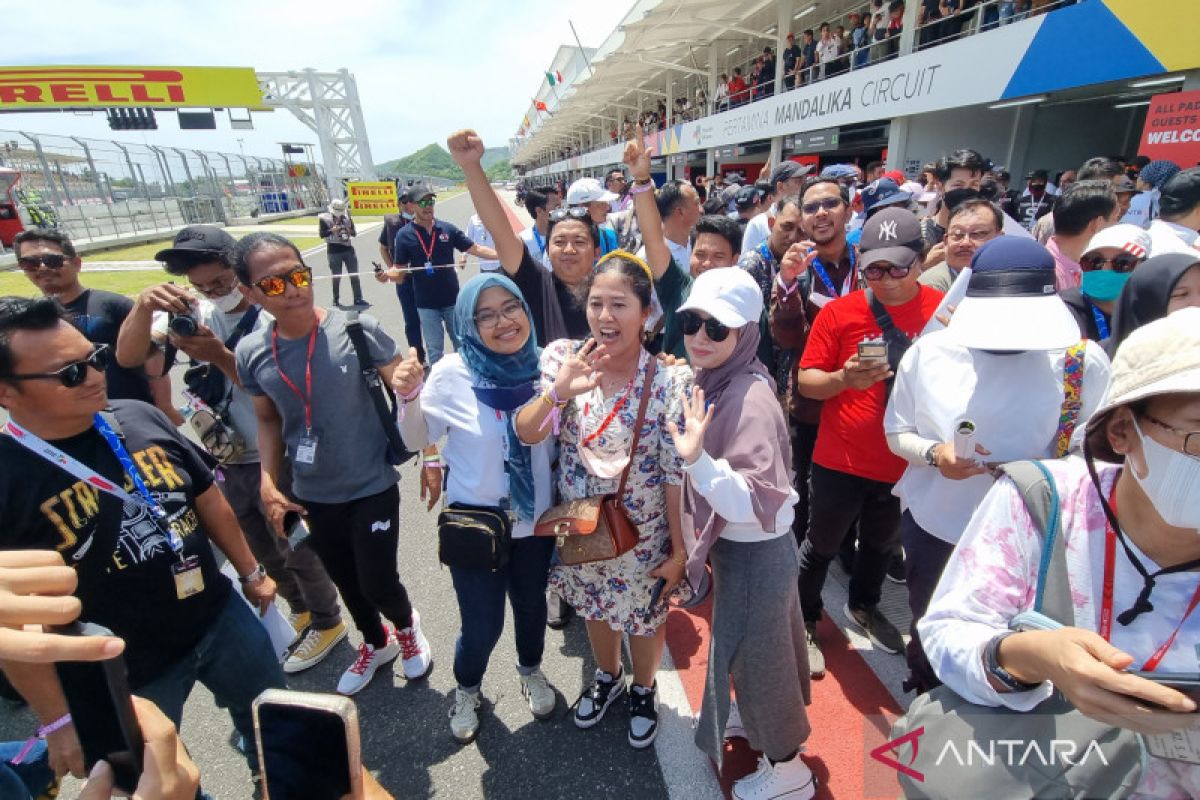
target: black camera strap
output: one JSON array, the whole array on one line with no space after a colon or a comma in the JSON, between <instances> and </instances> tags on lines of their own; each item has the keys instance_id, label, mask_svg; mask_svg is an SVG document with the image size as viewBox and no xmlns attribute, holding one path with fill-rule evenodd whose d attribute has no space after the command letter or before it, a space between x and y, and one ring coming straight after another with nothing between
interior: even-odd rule
<instances>
[{"instance_id":1,"label":"black camera strap","mask_svg":"<svg viewBox=\"0 0 1200 800\"><path fill-rule=\"evenodd\" d=\"M369 347L357 311L349 311L347 315L346 331L356 352L362 376L376 413L382 426L388 443L387 457L390 464L401 465L415 456L417 452L406 449L396 423L396 411L397 405L394 393L384 381L378 369L371 360Z\"/></svg>"},{"instance_id":2,"label":"black camera strap","mask_svg":"<svg viewBox=\"0 0 1200 800\"><path fill-rule=\"evenodd\" d=\"M894 376L898 369L901 360L913 342L905 333L897 328L890 314L884 305L874 294L869 286L865 291L865 296L869 307L882 332L883 339L888 344L888 363L893 376L887 380L886 389L886 395L890 397L894 381Z\"/></svg>"}]
</instances>

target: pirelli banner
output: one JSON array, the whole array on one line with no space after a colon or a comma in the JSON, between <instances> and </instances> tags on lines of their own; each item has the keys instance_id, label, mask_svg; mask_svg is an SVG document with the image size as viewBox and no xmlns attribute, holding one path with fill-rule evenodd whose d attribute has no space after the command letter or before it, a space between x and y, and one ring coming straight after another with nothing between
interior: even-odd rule
<instances>
[{"instance_id":1,"label":"pirelli banner","mask_svg":"<svg viewBox=\"0 0 1200 800\"><path fill-rule=\"evenodd\" d=\"M350 213L360 215L385 215L399 212L397 189L394 182L383 181L381 182L347 182L346 186Z\"/></svg>"},{"instance_id":2,"label":"pirelli banner","mask_svg":"<svg viewBox=\"0 0 1200 800\"><path fill-rule=\"evenodd\" d=\"M266 109L254 69L243 67L29 66L27 66L23 67L0 67L0 111L31 111L70 108L149 107L153 108L210 107Z\"/></svg>"}]
</instances>

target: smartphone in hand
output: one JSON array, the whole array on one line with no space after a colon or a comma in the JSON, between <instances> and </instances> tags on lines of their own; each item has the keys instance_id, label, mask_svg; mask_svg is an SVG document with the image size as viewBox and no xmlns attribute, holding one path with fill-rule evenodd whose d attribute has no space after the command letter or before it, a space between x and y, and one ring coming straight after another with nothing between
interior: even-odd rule
<instances>
[{"instance_id":1,"label":"smartphone in hand","mask_svg":"<svg viewBox=\"0 0 1200 800\"><path fill-rule=\"evenodd\" d=\"M346 797L362 800L363 789L358 718L354 702L342 696L271 689L261 693L251 708L266 800L341 800Z\"/></svg>"}]
</instances>

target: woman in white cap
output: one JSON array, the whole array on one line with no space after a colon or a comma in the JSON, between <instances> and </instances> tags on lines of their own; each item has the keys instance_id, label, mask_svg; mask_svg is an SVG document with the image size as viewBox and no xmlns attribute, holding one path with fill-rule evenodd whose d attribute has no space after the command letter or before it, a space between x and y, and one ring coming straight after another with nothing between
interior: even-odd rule
<instances>
[{"instance_id":1,"label":"woman in white cap","mask_svg":"<svg viewBox=\"0 0 1200 800\"><path fill-rule=\"evenodd\" d=\"M788 428L767 369L756 356L763 297L755 280L740 268L718 268L701 274L678 313L690 362L696 370L695 387L684 409L685 427L669 425L676 449L684 462L683 529L688 551L688 577L696 602L709 591L706 564L711 564L714 600L709 661L703 705L694 741L719 765L730 711L730 679L736 686L741 723L752 748L762 753L757 772L734 783L732 796L738 800L813 797L816 780L798 752L811 730L805 708L809 698L809 671L805 633L796 586L799 573L798 548L790 532L797 495L792 487Z\"/></svg>"},{"instance_id":2,"label":"woman in white cap","mask_svg":"<svg viewBox=\"0 0 1200 800\"><path fill-rule=\"evenodd\" d=\"M1117 352L1109 398L1086 425L1085 457L1045 462L1057 490L1074 627L1014 632L1009 628L1018 614L1032 609L1043 541L1012 480L1000 479L977 510L949 563L919 629L929 660L945 684L971 703L1032 712L1057 689L1080 712L1099 721L1146 734L1162 734L1194 726L1196 701L1167 685L1169 674L1197 675L1196 645L1200 632L1200 510L1200 309L1184 309L1134 331ZM1195 747L1183 747L1184 760L1150 757L1141 775L1134 797L1200 797L1200 762Z\"/></svg>"},{"instance_id":3,"label":"woman in white cap","mask_svg":"<svg viewBox=\"0 0 1200 800\"><path fill-rule=\"evenodd\" d=\"M1097 342L1103 342L1111 336L1113 316L1118 297L1136 268L1146 260L1150 247L1150 235L1140 227L1128 224L1118 224L1101 230L1090 239L1079 261L1082 271L1081 286L1060 291L1059 295L1077 321L1081 337Z\"/></svg>"}]
</instances>

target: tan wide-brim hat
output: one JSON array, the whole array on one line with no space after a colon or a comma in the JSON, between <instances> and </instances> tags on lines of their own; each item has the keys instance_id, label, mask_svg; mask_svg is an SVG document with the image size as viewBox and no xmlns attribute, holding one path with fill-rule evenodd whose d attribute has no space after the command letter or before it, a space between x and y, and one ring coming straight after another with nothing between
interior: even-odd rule
<instances>
[{"instance_id":1,"label":"tan wide-brim hat","mask_svg":"<svg viewBox=\"0 0 1200 800\"><path fill-rule=\"evenodd\" d=\"M1133 404L1144 399L1167 394L1200 393L1200 308L1188 307L1132 331L1118 349L1113 360L1110 385L1106 399L1086 424L1087 449L1096 458L1114 463L1122 463L1125 457L1112 451L1106 433L1107 419L1116 408Z\"/></svg>"}]
</instances>

